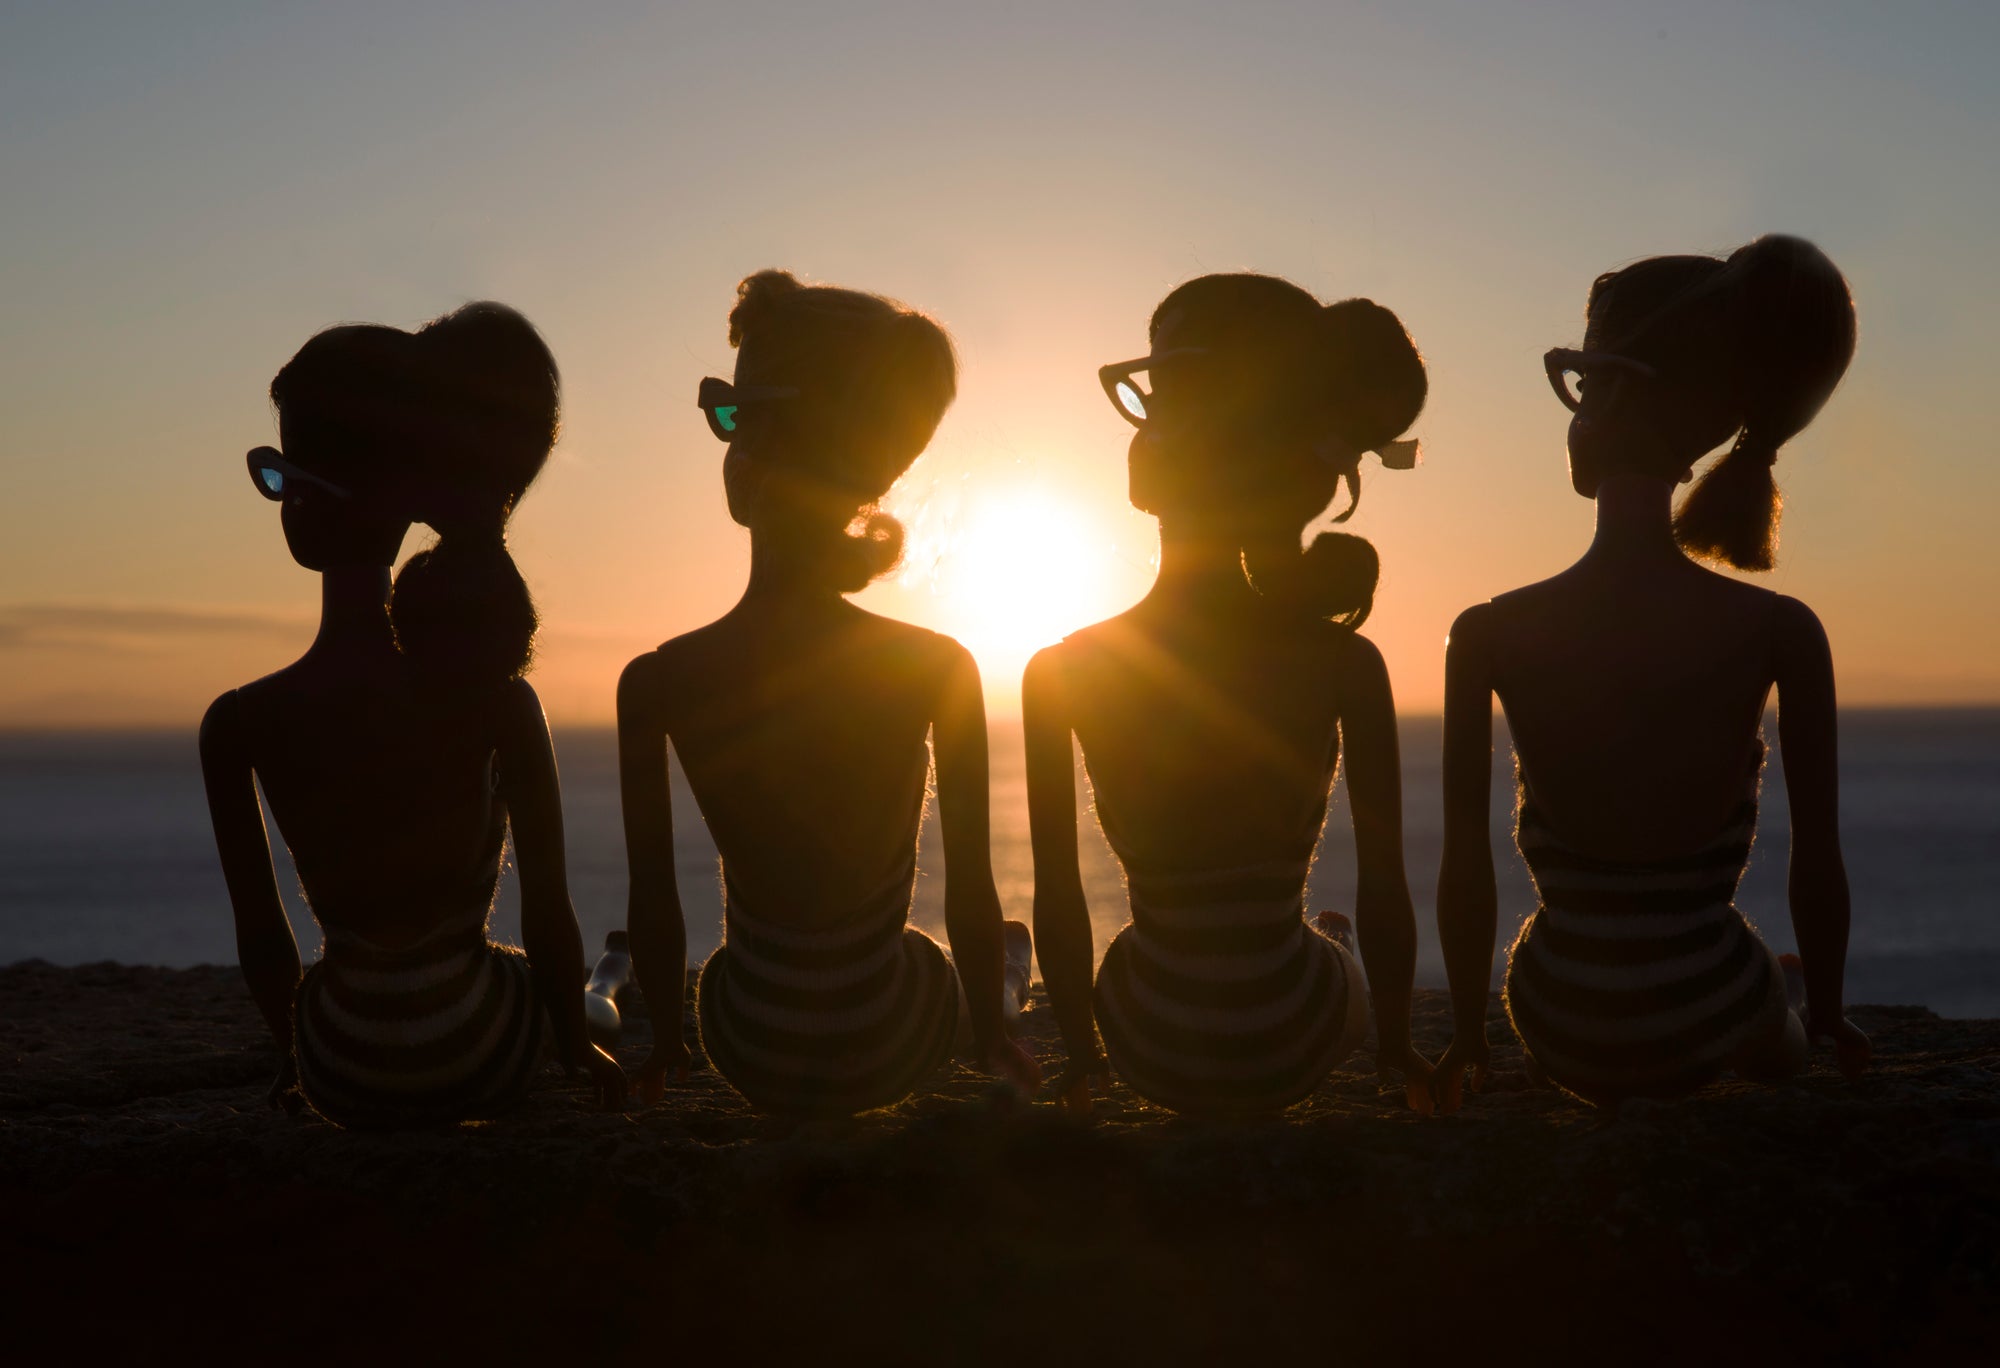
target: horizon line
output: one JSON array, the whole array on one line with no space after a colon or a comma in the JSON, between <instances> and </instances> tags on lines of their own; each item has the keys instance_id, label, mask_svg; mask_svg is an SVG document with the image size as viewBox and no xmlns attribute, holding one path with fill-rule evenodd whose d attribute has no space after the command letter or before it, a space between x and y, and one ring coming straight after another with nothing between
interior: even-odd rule
<instances>
[{"instance_id":1,"label":"horizon line","mask_svg":"<svg viewBox=\"0 0 2000 1368\"><path fill-rule=\"evenodd\" d=\"M91 737L193 735L199 731L199 718L183 722L115 722L96 725L62 724L17 724L0 722L0 740L11 741L42 737L87 736ZM1903 714L2000 714L2000 700L1985 702L1961 702L1863 703L1839 706L1840 716ZM552 717L548 723L552 731L615 731L615 719L582 721ZM1443 715L1440 710L1409 710L1396 713L1398 724L1414 722L1439 723ZM1020 718L1016 711L988 715L989 729L996 724L1019 726ZM1775 704L1766 708L1767 719L1779 712ZM1504 711L1496 706L1495 715L1504 721Z\"/></svg>"}]
</instances>

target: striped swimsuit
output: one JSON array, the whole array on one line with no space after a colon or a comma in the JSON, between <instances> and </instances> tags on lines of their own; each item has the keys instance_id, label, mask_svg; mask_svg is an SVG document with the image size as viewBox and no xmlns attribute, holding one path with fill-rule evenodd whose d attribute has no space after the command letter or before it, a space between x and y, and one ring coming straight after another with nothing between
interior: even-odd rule
<instances>
[{"instance_id":1,"label":"striped swimsuit","mask_svg":"<svg viewBox=\"0 0 2000 1368\"><path fill-rule=\"evenodd\" d=\"M1510 951L1504 998L1515 1029L1534 1059L1553 1081L1593 1097L1672 1096L1691 1091L1716 1077L1748 1037L1771 1026L1784 1001L1772 956L1732 903L1756 832L1756 764L1749 791L1716 837L1693 854L1644 862L1605 860L1582 853L1555 836L1524 791L1516 838L1539 891L1541 905L1528 919Z\"/></svg>"},{"instance_id":2,"label":"striped swimsuit","mask_svg":"<svg viewBox=\"0 0 2000 1368\"><path fill-rule=\"evenodd\" d=\"M327 929L323 958L308 970L298 992L295 1043L301 1089L312 1106L328 1119L349 1128L435 1124L494 1115L519 1100L542 1065L547 1022L524 954L485 940L488 909L482 906L450 919L413 946L387 948L341 930Z\"/></svg>"},{"instance_id":3,"label":"striped swimsuit","mask_svg":"<svg viewBox=\"0 0 2000 1368\"><path fill-rule=\"evenodd\" d=\"M906 924L915 878L915 841L894 875L841 926L807 929L789 926L749 910L725 870L725 941L702 967L696 1001L702 1044L711 1063L750 1102L767 1112L797 1116L843 1116L896 1103L949 1061L959 1020L959 991L953 967L938 943Z\"/></svg>"},{"instance_id":4,"label":"striped swimsuit","mask_svg":"<svg viewBox=\"0 0 2000 1368\"><path fill-rule=\"evenodd\" d=\"M1302 917L1309 859L1198 873L1143 874L1127 863L1132 921L1108 946L1095 983L1096 1016L1109 1058L1129 1087L1151 1101L1182 1112L1264 1112L1288 1106L1310 1095L1344 1055L1346 1028L1363 1003L1351 1000L1346 950L1307 926Z\"/></svg>"}]
</instances>

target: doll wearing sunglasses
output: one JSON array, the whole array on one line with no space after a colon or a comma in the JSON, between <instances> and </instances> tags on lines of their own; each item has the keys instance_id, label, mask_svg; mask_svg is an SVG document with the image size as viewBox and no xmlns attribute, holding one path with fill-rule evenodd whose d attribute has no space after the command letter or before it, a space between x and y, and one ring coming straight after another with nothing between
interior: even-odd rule
<instances>
[{"instance_id":1,"label":"doll wearing sunglasses","mask_svg":"<svg viewBox=\"0 0 2000 1368\"><path fill-rule=\"evenodd\" d=\"M1774 235L1721 258L1656 257L1599 278L1590 292L1583 350L1551 350L1545 368L1566 409L1571 486L1596 504L1596 534L1580 560L1559 574L1466 610L1453 626L1447 651L1444 749L1445 839L1436 906L1456 1018L1453 1039L1433 1079L1440 1106L1456 1109L1467 1069L1476 1088L1487 1071L1486 1017L1495 929L1494 869L1488 834L1493 698L1504 707L1521 775L1517 838L1541 898L1508 955L1504 999L1533 1071L1589 1102L1685 1094L1725 1072L1770 1082L1799 1072L1813 1038L1829 1039L1849 1075L1866 1066L1869 1043L1842 1015L1849 899L1838 837L1834 677L1826 634L1806 605L1697 563L1751 572L1772 568L1779 506L1771 472L1781 447L1809 424L1845 372L1855 340L1854 310L1841 274L1811 243ZM1765 703L1776 693L1791 820L1790 895L1799 956L1774 957L1732 903L1755 833ZM1673 491L1711 451L1728 447L1676 510Z\"/></svg>"},{"instance_id":2,"label":"doll wearing sunglasses","mask_svg":"<svg viewBox=\"0 0 2000 1368\"><path fill-rule=\"evenodd\" d=\"M1380 1070L1423 1104L1428 1065L1409 1045L1415 926L1402 858L1400 773L1393 699L1380 652L1356 631L1371 607L1378 569L1374 549L1358 537L1328 533L1301 551L1302 533L1346 487L1351 514L1364 451L1399 469L1415 464L1415 442L1393 442L1418 416L1427 390L1423 363L1395 315L1365 299L1327 306L1289 282L1252 274L1197 278L1168 295L1153 315L1149 357L1104 368L1100 378L1115 408L1137 428L1129 453L1131 502L1160 519L1159 579L1139 605L1039 653L1025 672L1023 706L1035 875L1035 932L1045 980L1070 1058L1057 1089L1073 1110L1091 1107L1091 1079L1110 1069L1146 1100L1187 1113L1269 1113L1305 1099L1364 1039L1372 1004ZM1091 924L1079 870L1071 738L1081 744L1103 830L1127 875L1133 920L1106 948L1093 985ZM1366 977L1346 917L1329 912L1305 921L1305 883L1343 751L1348 769L1360 876L1355 910Z\"/></svg>"},{"instance_id":3,"label":"doll wearing sunglasses","mask_svg":"<svg viewBox=\"0 0 2000 1368\"><path fill-rule=\"evenodd\" d=\"M742 281L729 332L739 354L733 380L705 379L697 397L713 436L728 444L721 466L728 512L751 533L750 575L739 602L721 618L631 662L618 685L620 768L630 880L628 936L658 1042L636 1082L653 1099L691 1062L684 1030L686 931L676 880L667 754L671 743L722 855L725 941L701 968L696 1002L701 1044L710 1063L754 1106L788 1116L839 1116L895 1103L956 1055L1029 1089L1039 1070L1009 1033L1009 1015L1022 1004L1031 952L1025 925L1003 922L988 853L988 757L981 684L970 654L954 640L861 610L845 600L897 562L902 529L876 505L927 444L956 391L951 341L932 320L877 296L801 283L770 270ZM944 905L952 956L907 922L932 758L947 867Z\"/></svg>"},{"instance_id":4,"label":"doll wearing sunglasses","mask_svg":"<svg viewBox=\"0 0 2000 1368\"><path fill-rule=\"evenodd\" d=\"M295 1110L301 1101L342 1127L436 1125L495 1114L518 1102L543 1067L550 1036L565 1064L588 1069L605 1104L622 1102L625 1080L615 1061L589 1044L583 1022L581 942L565 884L559 792L548 732L525 671L535 626L534 607L504 545L504 521L544 462L555 434L558 396L555 363L527 320L497 304L472 304L412 334L379 326L335 327L311 339L272 382L284 449L256 448L247 461L255 489L276 504L293 559L322 578L319 634L299 661L218 698L202 723L201 754L212 820L234 913L242 968L282 1061L272 1100ZM325 938L323 957L304 972L277 886L258 798L259 785L294 860L309 907ZM487 942L485 930L510 829L521 876L525 955ZM391 582L390 569L412 522L422 519L442 534Z\"/></svg>"}]
</instances>

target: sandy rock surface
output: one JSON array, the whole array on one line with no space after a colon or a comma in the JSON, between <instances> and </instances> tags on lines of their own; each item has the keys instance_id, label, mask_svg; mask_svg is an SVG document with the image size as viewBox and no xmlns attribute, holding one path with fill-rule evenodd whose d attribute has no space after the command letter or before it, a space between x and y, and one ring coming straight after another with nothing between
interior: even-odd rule
<instances>
[{"instance_id":1,"label":"sandy rock surface","mask_svg":"<svg viewBox=\"0 0 2000 1368\"><path fill-rule=\"evenodd\" d=\"M1288 1352L1335 1338L1378 1359L1422 1361L1447 1344L1546 1350L1592 1335L1626 1336L1619 1358L1666 1359L1717 1334L1733 1351L1893 1357L1958 1351L2000 1327L2000 1022L1943 1021L1918 1008L1853 1008L1877 1048L1874 1072L1849 1084L1821 1056L1806 1079L1775 1089L1724 1081L1687 1100L1600 1112L1526 1083L1510 1029L1495 1019L1496 1078L1455 1117L1419 1117L1371 1073L1337 1072L1309 1102L1268 1121L1185 1122L1112 1085L1088 1124L1018 1100L964 1067L897 1107L845 1122L796 1125L757 1116L705 1066L658 1105L611 1115L588 1110L584 1088L553 1071L521 1111L503 1120L425 1132L357 1135L267 1105L272 1051L235 968L0 967L0 1246L32 1271L27 1288L57 1306L110 1277L170 1318L230 1287L231 1331L259 1343L333 1292L373 1323L436 1335L421 1288L478 1296L482 1330L522 1355L586 1330L634 1357L656 1329L723 1343L746 1313L772 1353L865 1337L877 1362L1099 1357L1107 1343L1163 1361L1208 1361L1226 1346ZM1415 1041L1434 1057L1449 1031L1443 995L1418 994ZM1062 1064L1052 1019L1038 998L1026 1030L1050 1077ZM337 1319L311 1342L331 1358L353 1347ZM619 1056L642 1060L650 1033L632 1024ZM510 1325L507 1315L561 1304L572 1311Z\"/></svg>"}]
</instances>

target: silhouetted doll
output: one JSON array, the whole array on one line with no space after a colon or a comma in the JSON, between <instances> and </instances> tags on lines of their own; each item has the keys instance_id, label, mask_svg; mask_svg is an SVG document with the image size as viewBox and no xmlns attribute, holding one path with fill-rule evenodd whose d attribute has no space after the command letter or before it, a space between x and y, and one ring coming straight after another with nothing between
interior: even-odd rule
<instances>
[{"instance_id":1,"label":"silhouetted doll","mask_svg":"<svg viewBox=\"0 0 2000 1368\"><path fill-rule=\"evenodd\" d=\"M1080 742L1102 827L1127 876L1133 922L1108 945L1094 988L1095 1019L1116 1071L1141 1096L1181 1111L1232 1113L1278 1109L1303 1099L1364 1039L1371 982L1382 1070L1403 1072L1417 1101L1429 1068L1408 1044L1415 927L1403 866L1398 742L1390 683L1379 651L1356 631L1371 607L1379 566L1370 543L1348 534L1322 534L1302 553L1302 535L1345 484L1358 499L1360 457L1371 449L1396 468L1415 463L1415 442L1392 442L1419 414L1427 389L1422 360L1394 314L1365 299L1325 305L1287 281L1249 274L1203 276L1172 291L1151 318L1151 356L1102 371L1115 405L1140 428L1130 447L1130 500L1160 520L1159 579L1139 605L1039 653L1024 675L1023 705L1035 871L1035 929L1044 975L1072 1062L1058 1088L1074 1108L1089 1106L1087 1076L1103 1071L1093 1024L1091 929L1079 873L1071 734ZM1368 977L1347 947L1303 921L1305 885L1344 745L1360 871L1356 913Z\"/></svg>"},{"instance_id":2,"label":"silhouetted doll","mask_svg":"<svg viewBox=\"0 0 2000 1368\"><path fill-rule=\"evenodd\" d=\"M618 1065L587 1042L582 1015L580 938L567 893L556 764L537 695L524 679L538 617L504 544L505 520L545 461L558 429L558 371L546 346L526 319L501 305L477 302L410 333L375 325L334 327L312 338L271 383L284 451L252 450L249 471L260 492L276 501L293 558L323 577L319 635L298 662L216 699L202 723L201 751L211 813L234 911L243 972L285 1060L272 1098L283 1101L294 1079L315 1110L345 1127L426 1124L493 1115L520 1098L544 1063L550 1026L564 1063L588 1066L605 1102L623 1100ZM324 957L304 973L279 895L257 797L260 783L324 938ZM522 881L525 957L485 938L510 825ZM412 520L437 529L437 545L410 558L391 586L390 569Z\"/></svg>"},{"instance_id":3,"label":"silhouetted doll","mask_svg":"<svg viewBox=\"0 0 2000 1368\"><path fill-rule=\"evenodd\" d=\"M1810 422L1841 378L1854 350L1855 319L1845 280L1822 252L1795 237L1767 236L1721 260L1702 256L1655 257L1598 278L1590 291L1583 350L1548 353L1548 376L1570 410L1569 461L1573 489L1596 502L1596 536L1582 559L1560 574L1466 610L1453 625L1447 657L1444 762L1446 828L1437 910L1457 1023L1434 1083L1444 1106L1455 1107L1464 1066L1478 1085L1488 1059L1484 1026L1495 924L1494 870L1488 834L1493 696L1504 706L1519 764L1518 840L1541 897L1511 950L1504 997L1534 1067L1589 1101L1684 1094L1725 1071L1769 1081L1802 1069L1811 1036L1831 1036L1850 1075L1865 1065L1868 1042L1841 1014L1849 898L1838 838L1834 676L1826 634L1806 605L1699 566L1696 558L1751 571L1772 567L1779 499L1770 472L1781 446ZM1788 1003L1786 973L1732 904L1755 830L1763 710L1775 685L1791 816L1790 902L1803 964L1806 1026ZM1721 443L1731 444L1675 513L1671 493Z\"/></svg>"},{"instance_id":4,"label":"silhouetted doll","mask_svg":"<svg viewBox=\"0 0 2000 1368\"><path fill-rule=\"evenodd\" d=\"M667 1071L684 1074L685 925L676 884L666 745L671 740L722 858L726 940L702 968L696 1006L708 1059L756 1107L787 1115L844 1115L896 1102L949 1060L965 1014L973 1059L1027 1087L1036 1082L1035 1064L1006 1033L1002 1011L1003 925L988 850L988 749L980 679L970 654L952 639L865 612L844 600L897 562L903 531L876 503L925 447L955 394L956 363L948 336L930 318L875 295L800 283L786 272L764 271L741 282L728 333L739 353L733 381L703 380L698 400L716 437L728 443L722 474L731 517L751 531L751 570L742 598L724 617L632 661L618 686L621 779L630 877L629 940L658 1041L638 1080L644 1096L658 1097ZM929 937L907 926L920 823L933 756L945 857L946 925L957 967Z\"/></svg>"}]
</instances>

